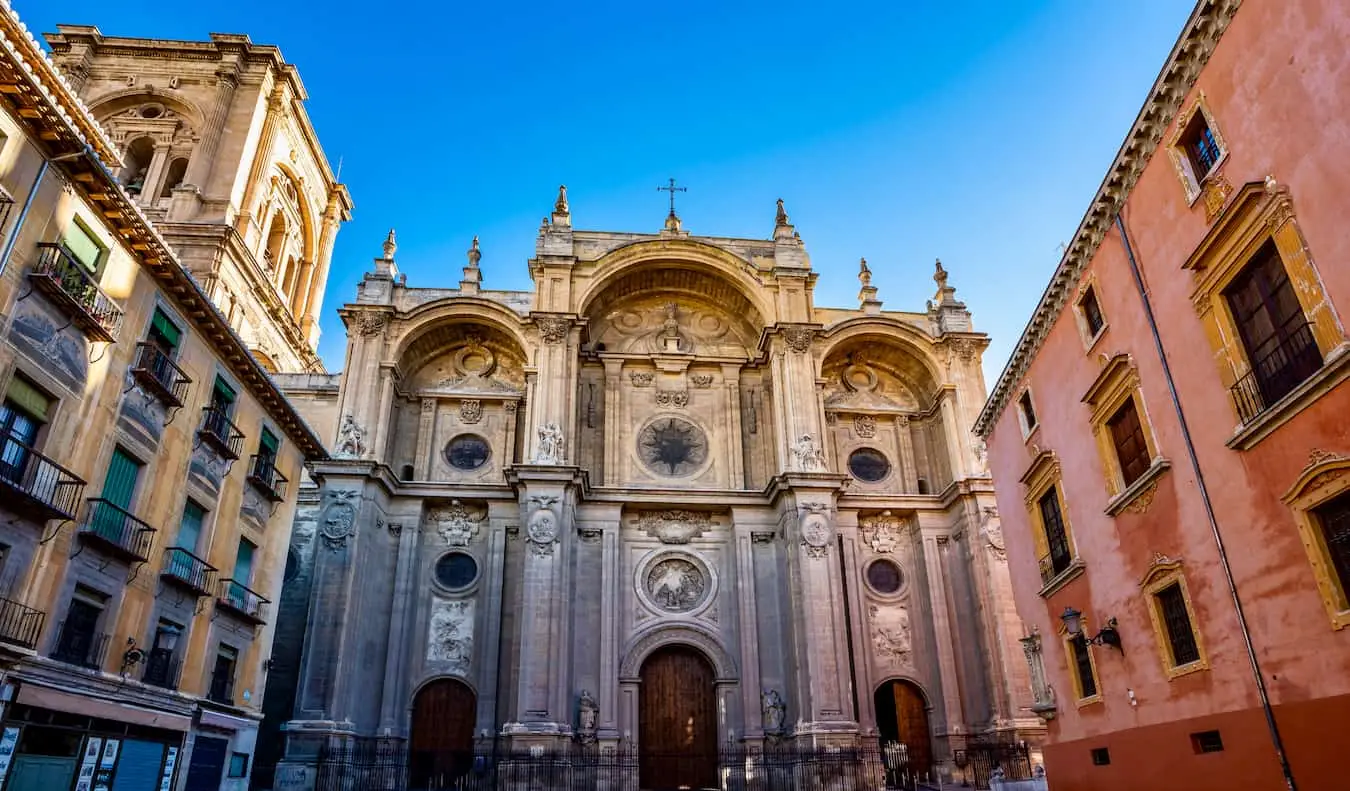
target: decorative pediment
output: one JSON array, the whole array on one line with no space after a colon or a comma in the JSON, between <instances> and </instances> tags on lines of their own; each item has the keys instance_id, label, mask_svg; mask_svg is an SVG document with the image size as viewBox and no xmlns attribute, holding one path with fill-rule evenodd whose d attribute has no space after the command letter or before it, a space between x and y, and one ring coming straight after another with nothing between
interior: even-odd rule
<instances>
[{"instance_id":1,"label":"decorative pediment","mask_svg":"<svg viewBox=\"0 0 1350 791\"><path fill-rule=\"evenodd\" d=\"M1172 559L1161 553L1155 553L1139 584L1140 588L1145 588L1157 579L1180 569L1184 562L1180 559Z\"/></svg>"},{"instance_id":2,"label":"decorative pediment","mask_svg":"<svg viewBox=\"0 0 1350 791\"><path fill-rule=\"evenodd\" d=\"M1350 475L1350 456L1315 448L1310 453L1308 462L1294 483L1281 498L1285 503L1293 505L1304 502L1317 501L1323 499L1318 493L1325 489L1342 489L1350 485L1342 480Z\"/></svg>"},{"instance_id":3,"label":"decorative pediment","mask_svg":"<svg viewBox=\"0 0 1350 791\"><path fill-rule=\"evenodd\" d=\"M1028 500L1034 500L1050 484L1059 478L1061 469L1060 462L1053 450L1039 451L1020 481L1028 490Z\"/></svg>"},{"instance_id":4,"label":"decorative pediment","mask_svg":"<svg viewBox=\"0 0 1350 791\"><path fill-rule=\"evenodd\" d=\"M1106 360L1097 376L1082 397L1082 402L1096 411L1104 405L1113 405L1120 401L1121 394L1137 387L1139 380L1138 369L1129 354L1118 353Z\"/></svg>"}]
</instances>

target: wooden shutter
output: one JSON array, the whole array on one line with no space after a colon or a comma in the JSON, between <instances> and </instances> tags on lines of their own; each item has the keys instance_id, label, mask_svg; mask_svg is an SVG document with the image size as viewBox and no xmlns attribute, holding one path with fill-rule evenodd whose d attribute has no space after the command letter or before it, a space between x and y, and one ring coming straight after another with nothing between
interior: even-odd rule
<instances>
[{"instance_id":1,"label":"wooden shutter","mask_svg":"<svg viewBox=\"0 0 1350 791\"><path fill-rule=\"evenodd\" d=\"M102 492L102 498L129 512L142 466L141 463L129 455L120 448L116 448L109 465Z\"/></svg>"},{"instance_id":2,"label":"wooden shutter","mask_svg":"<svg viewBox=\"0 0 1350 791\"><path fill-rule=\"evenodd\" d=\"M182 331L157 307L152 318L152 336L156 336L171 349L176 349L181 341Z\"/></svg>"},{"instance_id":3,"label":"wooden shutter","mask_svg":"<svg viewBox=\"0 0 1350 791\"><path fill-rule=\"evenodd\" d=\"M62 239L62 243L66 250L81 264L91 272L96 271L104 249L90 232L77 222L72 220L65 230Z\"/></svg>"},{"instance_id":4,"label":"wooden shutter","mask_svg":"<svg viewBox=\"0 0 1350 791\"><path fill-rule=\"evenodd\" d=\"M206 511L203 507L191 500L187 500L177 538L176 545L196 554Z\"/></svg>"}]
</instances>

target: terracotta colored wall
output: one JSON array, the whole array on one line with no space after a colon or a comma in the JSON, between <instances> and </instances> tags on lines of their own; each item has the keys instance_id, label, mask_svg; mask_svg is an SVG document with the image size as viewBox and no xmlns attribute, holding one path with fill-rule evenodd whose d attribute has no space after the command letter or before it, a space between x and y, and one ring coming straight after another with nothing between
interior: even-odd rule
<instances>
[{"instance_id":1,"label":"terracotta colored wall","mask_svg":"<svg viewBox=\"0 0 1350 791\"><path fill-rule=\"evenodd\" d=\"M1167 732L1165 723L1256 709L1258 701L1234 611L1161 368L1118 235L1111 231L1089 268L1109 327L1091 350L1085 350L1070 309L1057 319L1027 376L1042 424L1024 444L1013 404L1002 413L988 441L1020 613L1046 637L1045 658L1050 681L1059 694L1059 717L1050 724L1051 738L1062 746L1047 751L1049 771L1077 776L1077 761L1088 762L1086 745L1071 759L1064 746L1112 734L1113 760L1121 770L1136 768L1113 748L1139 739L1140 758ZM1238 421L1190 299L1195 279L1180 267L1209 229L1201 201L1191 208L1164 147L1175 131L1170 126L1128 201L1125 215L1242 597L1271 695L1291 715L1306 701L1350 693L1350 631L1332 630L1290 511L1278 499L1294 482L1313 448L1350 453L1350 387L1329 392L1249 451L1226 448ZM1230 151L1222 172L1234 187L1272 175L1290 189L1297 219L1328 296L1341 317L1350 311L1350 234L1345 233L1346 194L1350 194L1350 136L1344 119L1350 117L1349 5L1335 0L1246 0L1185 103L1202 90ZM1173 466L1159 481L1157 497L1144 515L1106 516L1105 477L1081 398L1100 369L1099 356L1128 352L1138 365L1144 406L1162 453ZM1037 595L1041 587L1020 478L1032 460L1031 443L1059 454L1068 515L1086 573L1046 600ZM1212 669L1169 682L1165 677L1139 581L1155 552L1182 559ZM1070 603L1088 615L1093 626L1111 615L1118 619L1126 653L1095 648L1104 703L1076 709L1057 633L1059 613ZM1249 744L1252 762L1271 757L1262 722L1254 731L1235 713L1231 727L1234 744ZM1310 747L1292 746L1296 773L1326 763L1326 738ZM1314 725L1281 715L1287 739L1319 733ZM1175 787L1268 787L1260 784L1215 786L1192 783ZM1139 704L1131 707L1126 690L1133 689Z\"/></svg>"}]
</instances>

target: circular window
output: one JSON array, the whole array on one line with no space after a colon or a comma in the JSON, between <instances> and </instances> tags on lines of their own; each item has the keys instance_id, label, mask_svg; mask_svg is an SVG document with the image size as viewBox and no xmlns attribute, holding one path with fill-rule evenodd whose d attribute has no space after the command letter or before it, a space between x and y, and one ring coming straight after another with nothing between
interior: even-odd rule
<instances>
[{"instance_id":1,"label":"circular window","mask_svg":"<svg viewBox=\"0 0 1350 791\"><path fill-rule=\"evenodd\" d=\"M871 448L861 448L856 450L849 456L848 463L849 470L854 477L865 482L877 482L889 476L891 466L886 456L879 451Z\"/></svg>"},{"instance_id":2,"label":"circular window","mask_svg":"<svg viewBox=\"0 0 1350 791\"><path fill-rule=\"evenodd\" d=\"M472 470L482 467L487 461L490 456L490 447L486 440L478 436L465 434L455 437L447 445L445 451L446 460L451 466L461 470Z\"/></svg>"},{"instance_id":3,"label":"circular window","mask_svg":"<svg viewBox=\"0 0 1350 791\"><path fill-rule=\"evenodd\" d=\"M638 435L638 452L645 465L652 471L662 476L675 477L689 474L700 468L707 458L708 444L703 431L696 425L680 418L659 418L646 426Z\"/></svg>"},{"instance_id":4,"label":"circular window","mask_svg":"<svg viewBox=\"0 0 1350 791\"><path fill-rule=\"evenodd\" d=\"M478 573L478 564L470 555L460 552L453 552L444 555L436 562L435 571L436 581L444 587L454 590L466 588L476 580Z\"/></svg>"},{"instance_id":5,"label":"circular window","mask_svg":"<svg viewBox=\"0 0 1350 791\"><path fill-rule=\"evenodd\" d=\"M163 115L163 109L161 106L152 104L153 105L146 105L140 109L140 117L147 119L155 119Z\"/></svg>"},{"instance_id":6,"label":"circular window","mask_svg":"<svg viewBox=\"0 0 1350 791\"><path fill-rule=\"evenodd\" d=\"M893 594L900 590L903 583L903 575L898 565L890 560L881 559L873 562L866 568L866 576L869 586L875 591L882 594Z\"/></svg>"}]
</instances>

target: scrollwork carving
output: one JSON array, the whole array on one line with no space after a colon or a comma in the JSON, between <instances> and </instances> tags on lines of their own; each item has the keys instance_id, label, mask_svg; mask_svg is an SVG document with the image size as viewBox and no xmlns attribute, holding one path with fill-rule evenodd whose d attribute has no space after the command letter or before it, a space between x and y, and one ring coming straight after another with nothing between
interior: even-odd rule
<instances>
[{"instance_id":1,"label":"scrollwork carving","mask_svg":"<svg viewBox=\"0 0 1350 791\"><path fill-rule=\"evenodd\" d=\"M572 323L566 318L546 316L537 319L536 323L545 344L554 345L562 343L565 339Z\"/></svg>"}]
</instances>

